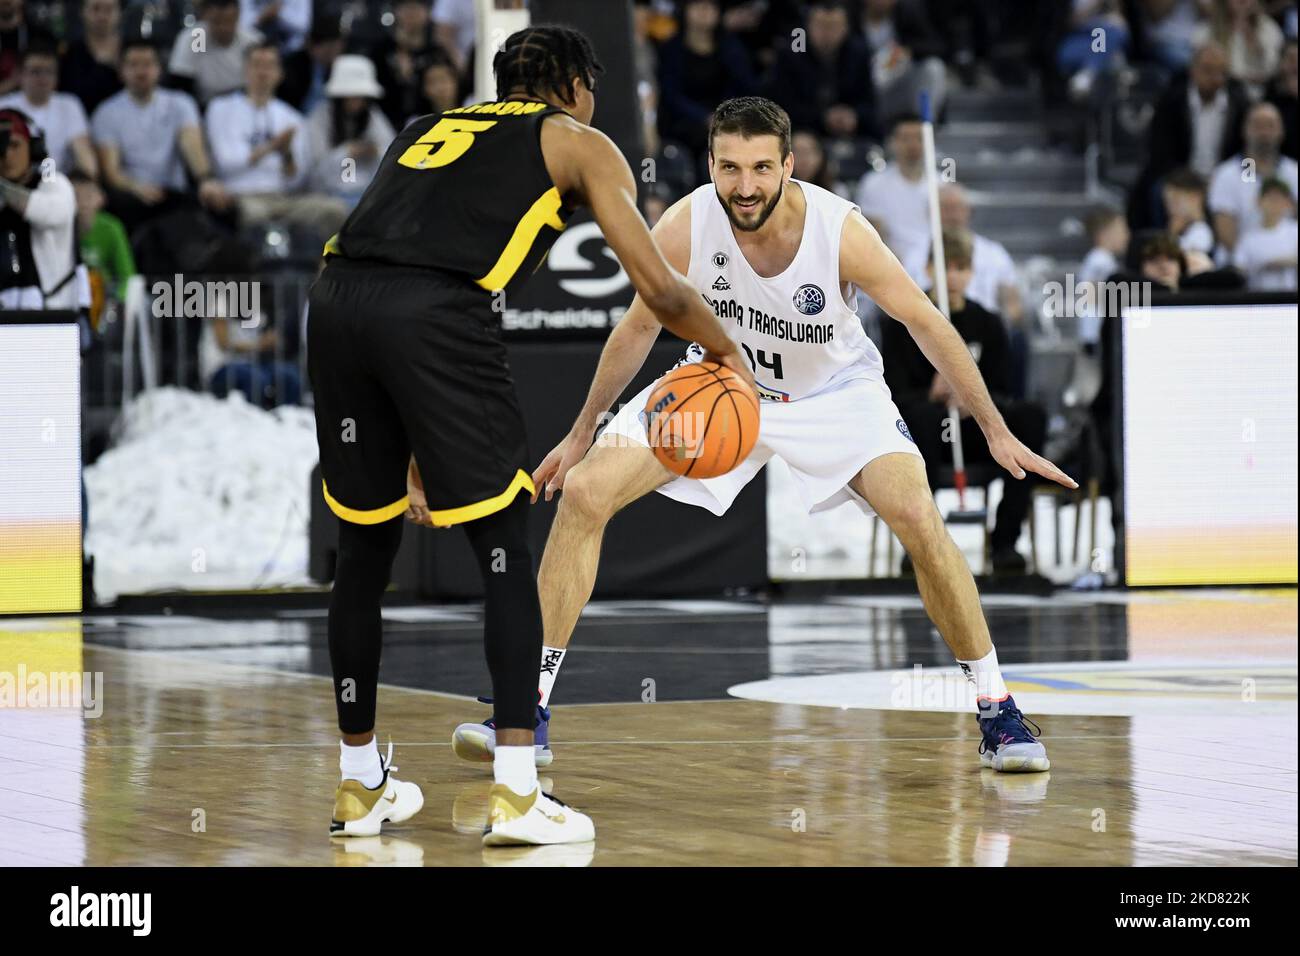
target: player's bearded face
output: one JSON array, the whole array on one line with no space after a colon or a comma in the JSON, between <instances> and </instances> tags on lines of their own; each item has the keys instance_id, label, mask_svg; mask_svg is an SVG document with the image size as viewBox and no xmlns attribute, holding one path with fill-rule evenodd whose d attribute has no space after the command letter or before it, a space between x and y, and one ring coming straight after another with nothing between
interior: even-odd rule
<instances>
[{"instance_id":1,"label":"player's bearded face","mask_svg":"<svg viewBox=\"0 0 1300 956\"><path fill-rule=\"evenodd\" d=\"M778 137L766 135L747 137L737 134L721 133L716 135L711 153L711 172L718 198L735 229L743 231L756 231L767 221L781 199L789 157L781 158Z\"/></svg>"},{"instance_id":2,"label":"player's bearded face","mask_svg":"<svg viewBox=\"0 0 1300 956\"><path fill-rule=\"evenodd\" d=\"M715 188L731 222L738 229L745 231L756 231L767 221L781 199L784 184L783 179L778 181L775 192L769 199L762 187L751 185L748 190L736 187L725 197L720 187Z\"/></svg>"}]
</instances>

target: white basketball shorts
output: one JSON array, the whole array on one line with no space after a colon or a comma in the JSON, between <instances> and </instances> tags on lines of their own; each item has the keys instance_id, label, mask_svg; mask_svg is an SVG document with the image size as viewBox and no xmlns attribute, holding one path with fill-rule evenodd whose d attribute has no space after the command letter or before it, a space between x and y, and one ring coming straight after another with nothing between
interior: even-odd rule
<instances>
[{"instance_id":1,"label":"white basketball shorts","mask_svg":"<svg viewBox=\"0 0 1300 956\"><path fill-rule=\"evenodd\" d=\"M702 507L719 516L726 512L742 489L775 455L788 465L801 501L810 514L826 510L851 500L869 515L875 512L847 483L869 462L891 452L921 457L885 383L875 376L847 377L815 394L789 402L760 402L760 434L752 453L728 474L709 479L677 478L656 489L662 494L687 504ZM643 407L657 382L646 387L614 416L596 440L599 445L634 444L649 448Z\"/></svg>"}]
</instances>

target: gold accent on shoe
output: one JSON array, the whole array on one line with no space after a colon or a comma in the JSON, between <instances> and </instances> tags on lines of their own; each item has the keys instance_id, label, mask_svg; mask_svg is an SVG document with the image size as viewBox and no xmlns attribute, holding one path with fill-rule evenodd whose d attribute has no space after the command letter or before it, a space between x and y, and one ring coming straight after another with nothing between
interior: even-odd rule
<instances>
[{"instance_id":1,"label":"gold accent on shoe","mask_svg":"<svg viewBox=\"0 0 1300 956\"><path fill-rule=\"evenodd\" d=\"M334 822L348 822L363 818L369 814L387 791L387 786L383 785L373 790L367 789L359 780L347 779L341 782L337 788L333 816Z\"/></svg>"},{"instance_id":2,"label":"gold accent on shoe","mask_svg":"<svg viewBox=\"0 0 1300 956\"><path fill-rule=\"evenodd\" d=\"M538 798L540 788L535 789L528 795L520 796L502 784L494 784L489 793L488 804L488 827L509 822L523 816L531 810Z\"/></svg>"}]
</instances>

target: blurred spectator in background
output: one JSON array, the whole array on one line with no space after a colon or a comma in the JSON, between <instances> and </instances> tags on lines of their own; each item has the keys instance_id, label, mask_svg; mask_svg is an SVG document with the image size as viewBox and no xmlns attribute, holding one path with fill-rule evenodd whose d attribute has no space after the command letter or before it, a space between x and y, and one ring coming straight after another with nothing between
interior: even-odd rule
<instances>
[{"instance_id":1,"label":"blurred spectator in background","mask_svg":"<svg viewBox=\"0 0 1300 956\"><path fill-rule=\"evenodd\" d=\"M795 29L805 26L805 0L722 0L722 27L742 41L749 54L751 63L756 64L760 70L766 71L774 65L776 56L780 50L789 46Z\"/></svg>"},{"instance_id":2,"label":"blurred spectator in background","mask_svg":"<svg viewBox=\"0 0 1300 956\"><path fill-rule=\"evenodd\" d=\"M665 19L654 10L648 0L636 0L633 9L632 59L642 138L647 155L657 155L660 149L657 126L658 101L657 74L657 48L653 33Z\"/></svg>"},{"instance_id":3,"label":"blurred spectator in background","mask_svg":"<svg viewBox=\"0 0 1300 956\"><path fill-rule=\"evenodd\" d=\"M132 232L141 222L188 203L186 170L198 184L198 201L217 211L226 209L230 198L215 179L203 139L198 108L188 93L158 88L161 71L160 53L149 41L138 39L125 43L121 55L121 74L125 88L102 102L91 117L91 131L103 180L108 189L108 207Z\"/></svg>"},{"instance_id":4,"label":"blurred spectator in background","mask_svg":"<svg viewBox=\"0 0 1300 956\"><path fill-rule=\"evenodd\" d=\"M1290 186L1279 177L1265 179L1260 185L1258 202L1260 213L1258 226L1245 232L1238 243L1235 254L1235 265L1247 275L1249 289L1260 291L1297 291L1297 223L1295 217L1295 194Z\"/></svg>"},{"instance_id":5,"label":"blurred spectator in background","mask_svg":"<svg viewBox=\"0 0 1300 956\"><path fill-rule=\"evenodd\" d=\"M1187 270L1185 257L1175 238L1167 233L1160 233L1146 239L1142 244L1138 253L1139 274L1142 279L1155 283L1163 288L1159 291L1178 292L1183 278Z\"/></svg>"},{"instance_id":6,"label":"blurred spectator in background","mask_svg":"<svg viewBox=\"0 0 1300 956\"><path fill-rule=\"evenodd\" d=\"M421 87L423 98L419 115L430 112L442 112L457 106L461 103L459 78L452 58L439 48L431 54L422 74ZM414 117L407 117L407 123Z\"/></svg>"},{"instance_id":7,"label":"blurred spectator in background","mask_svg":"<svg viewBox=\"0 0 1300 956\"><path fill-rule=\"evenodd\" d=\"M1213 0L1209 18L1197 31L1196 42L1200 43L1212 40L1226 52L1229 75L1246 85L1253 98L1261 95L1265 86L1277 70L1285 38L1281 28L1261 9L1259 0Z\"/></svg>"},{"instance_id":8,"label":"blurred spectator in background","mask_svg":"<svg viewBox=\"0 0 1300 956\"><path fill-rule=\"evenodd\" d=\"M433 0L432 17L438 44L452 56L462 74L467 73L474 48L477 27L474 0ZM424 0L424 6L428 9L428 0Z\"/></svg>"},{"instance_id":9,"label":"blurred spectator in background","mask_svg":"<svg viewBox=\"0 0 1300 956\"><path fill-rule=\"evenodd\" d=\"M837 182L833 163L828 154L823 143L815 133L806 129L797 129L792 133L791 148L794 159L793 177L808 182L834 192L846 199L851 197L846 195L849 191L843 183Z\"/></svg>"},{"instance_id":10,"label":"blurred spectator in background","mask_svg":"<svg viewBox=\"0 0 1300 956\"><path fill-rule=\"evenodd\" d=\"M886 383L924 459L933 491L940 467L952 464L952 442L945 439L949 402L956 403L961 417L961 439L966 463L993 462L982 431L900 322L884 322L883 351ZM972 278L970 237L961 230L948 229L942 234L951 322L967 344L993 401L1011 429L1031 450L1042 453L1046 437L1046 415L1040 405L1012 399L1010 344L1003 320L966 297L966 290ZM1014 547L1030 505L1032 482L1005 480L991 538L993 571L1000 573L1024 573L1027 564ZM925 267L933 280L933 263Z\"/></svg>"},{"instance_id":11,"label":"blurred spectator in background","mask_svg":"<svg viewBox=\"0 0 1300 956\"><path fill-rule=\"evenodd\" d=\"M71 94L55 92L58 74L58 60L53 43L46 41L34 41L21 56L21 89L0 98L0 108L16 108L32 118L44 133L46 151L58 170L67 174L78 169L96 177L98 167L90 140L88 120L81 102Z\"/></svg>"},{"instance_id":12,"label":"blurred spectator in background","mask_svg":"<svg viewBox=\"0 0 1300 956\"><path fill-rule=\"evenodd\" d=\"M887 142L890 161L883 171L865 173L858 187L856 203L914 279L922 273L930 242L928 195L924 167L924 152L921 118L913 112L894 116Z\"/></svg>"},{"instance_id":13,"label":"blurred spectator in background","mask_svg":"<svg viewBox=\"0 0 1300 956\"><path fill-rule=\"evenodd\" d=\"M305 115L311 113L319 103L325 100L324 89L334 60L345 50L339 20L334 17L323 17L314 22L304 47L288 55L283 61L284 78L276 93L277 97Z\"/></svg>"},{"instance_id":14,"label":"blurred spectator in background","mask_svg":"<svg viewBox=\"0 0 1300 956\"><path fill-rule=\"evenodd\" d=\"M1269 89L1266 99L1277 107L1282 118L1285 132L1282 147L1283 154L1293 159L1300 159L1298 137L1297 120L1300 113L1300 102L1297 98L1297 71L1298 65L1297 42L1294 38L1288 40L1282 55L1278 73Z\"/></svg>"},{"instance_id":15,"label":"blurred spectator in background","mask_svg":"<svg viewBox=\"0 0 1300 956\"><path fill-rule=\"evenodd\" d=\"M661 217L674 202L674 198L666 187L656 184L649 188L643 201L643 210L645 219L649 228L653 229Z\"/></svg>"},{"instance_id":16,"label":"blurred spectator in background","mask_svg":"<svg viewBox=\"0 0 1300 956\"><path fill-rule=\"evenodd\" d=\"M208 106L206 125L218 175L226 189L236 200L240 222L246 225L278 220L309 226L325 236L335 231L347 214L347 204L335 197L300 191L311 167L310 141L302 115L272 95L281 80L280 57L277 47L269 42L253 48L246 57L245 90L217 98Z\"/></svg>"},{"instance_id":17,"label":"blurred spectator in background","mask_svg":"<svg viewBox=\"0 0 1300 956\"><path fill-rule=\"evenodd\" d=\"M942 118L946 89L946 69L942 60L943 42L931 29L926 11L913 0L862 0L862 29L872 59L874 84L879 114L886 119L903 112L916 112L919 108L919 94L923 91L929 93L932 115L937 122Z\"/></svg>"},{"instance_id":18,"label":"blurred spectator in background","mask_svg":"<svg viewBox=\"0 0 1300 956\"><path fill-rule=\"evenodd\" d=\"M209 316L201 331L198 354L200 378L218 398L224 398L233 390L241 391L250 403L268 409L281 404L298 404L301 392L301 378L296 364L277 357L281 340L263 311L250 320L222 315Z\"/></svg>"},{"instance_id":19,"label":"blurred spectator in background","mask_svg":"<svg viewBox=\"0 0 1300 956\"><path fill-rule=\"evenodd\" d=\"M373 63L362 55L344 54L335 59L325 92L328 98L319 104L308 119L307 128L312 166L308 181L310 191L339 198L351 209L357 202L375 174L380 160L395 136L393 128L377 105L383 91L376 81Z\"/></svg>"},{"instance_id":20,"label":"blurred spectator in background","mask_svg":"<svg viewBox=\"0 0 1300 956\"><path fill-rule=\"evenodd\" d=\"M1173 71L1181 71L1187 69L1196 46L1196 40L1204 10L1209 8L1211 0L1141 0L1136 4L1137 26L1142 32L1148 57Z\"/></svg>"},{"instance_id":21,"label":"blurred spectator in background","mask_svg":"<svg viewBox=\"0 0 1300 956\"><path fill-rule=\"evenodd\" d=\"M966 189L957 183L947 183L940 188L939 197L941 224L944 229L953 229L968 235L972 243L971 260L971 276L966 288L965 297L991 312L997 313L1013 325L1018 325L1023 317L1023 308L1019 277L1011 256L1004 245L971 230L972 207Z\"/></svg>"},{"instance_id":22,"label":"blurred spectator in background","mask_svg":"<svg viewBox=\"0 0 1300 956\"><path fill-rule=\"evenodd\" d=\"M240 89L243 83L245 53L262 40L261 35L241 25L239 0L202 0L200 7L201 19L191 28L180 30L175 37L168 66L169 86L192 94L202 107L214 98Z\"/></svg>"},{"instance_id":23,"label":"blurred spectator in background","mask_svg":"<svg viewBox=\"0 0 1300 956\"><path fill-rule=\"evenodd\" d=\"M780 48L769 84L769 96L785 108L794 126L811 129L823 136L839 138L865 137L878 138L871 73L871 58L864 42L851 33L848 0L813 0L808 9L806 49Z\"/></svg>"},{"instance_id":24,"label":"blurred spectator in background","mask_svg":"<svg viewBox=\"0 0 1300 956\"><path fill-rule=\"evenodd\" d=\"M966 299L1002 317L1008 326L1009 366L1009 394L1017 400L1025 396L1028 378L1029 350L1028 334L1023 325L1023 304L1019 277L1010 254L1002 244L970 230L971 204L964 188L954 182L943 186L939 194L941 228L955 230L967 237L971 244L970 275L964 294ZM927 257L931 256L929 243L926 250ZM922 288L928 288L927 282L921 281Z\"/></svg>"},{"instance_id":25,"label":"blurred spectator in background","mask_svg":"<svg viewBox=\"0 0 1300 956\"><path fill-rule=\"evenodd\" d=\"M11 108L0 111L0 221L0 309L76 310L88 304L88 290L78 280L75 234L76 203L74 189L65 175L57 170L42 170L31 146L35 135L28 116Z\"/></svg>"},{"instance_id":26,"label":"blurred spectator in background","mask_svg":"<svg viewBox=\"0 0 1300 956\"><path fill-rule=\"evenodd\" d=\"M0 96L18 89L20 82L20 55L34 39L54 40L39 27L30 26L26 19L23 0L0 0Z\"/></svg>"},{"instance_id":27,"label":"blurred spectator in background","mask_svg":"<svg viewBox=\"0 0 1300 956\"><path fill-rule=\"evenodd\" d=\"M78 97L88 115L92 115L99 104L123 88L119 73L121 4L119 0L83 0L81 7L82 36L68 45L63 55L60 66L60 89Z\"/></svg>"},{"instance_id":28,"label":"blurred spectator in background","mask_svg":"<svg viewBox=\"0 0 1300 956\"><path fill-rule=\"evenodd\" d=\"M1130 30L1122 12L1122 0L1073 0L1068 32L1061 42L1057 52L1057 64L1062 75L1068 75L1070 93L1078 102L1086 99L1091 91L1097 74L1103 71L1114 71L1124 66L1130 39Z\"/></svg>"},{"instance_id":29,"label":"blurred spectator in background","mask_svg":"<svg viewBox=\"0 0 1300 956\"><path fill-rule=\"evenodd\" d=\"M1085 224L1092 247L1079 267L1077 285L1091 285L1093 289L1092 303L1103 302L1100 285L1120 270L1130 241L1130 231L1124 215L1117 209L1106 207L1095 210L1088 215ZM1086 308L1078 318L1079 341L1091 346L1097 345L1100 337L1102 316L1098 307Z\"/></svg>"},{"instance_id":30,"label":"blurred spectator in background","mask_svg":"<svg viewBox=\"0 0 1300 956\"><path fill-rule=\"evenodd\" d=\"M91 288L91 323L96 329L105 298L124 299L126 283L137 271L130 243L123 222L104 209L105 196L97 181L83 173L77 171L71 177L76 196L77 230L81 260L87 267Z\"/></svg>"},{"instance_id":31,"label":"blurred spectator in background","mask_svg":"<svg viewBox=\"0 0 1300 956\"><path fill-rule=\"evenodd\" d=\"M1297 191L1297 161L1280 154L1283 133L1282 120L1277 108L1270 103L1262 102L1249 107L1242 131L1245 144L1241 153L1225 161L1216 168L1210 180L1208 206L1212 214L1215 234L1226 249L1234 251L1240 235L1261 225L1261 214L1257 200L1260 182L1275 175L1287 184L1294 196Z\"/></svg>"},{"instance_id":32,"label":"blurred spectator in background","mask_svg":"<svg viewBox=\"0 0 1300 956\"><path fill-rule=\"evenodd\" d=\"M1198 254L1220 264L1226 264L1226 254L1222 253L1213 230L1209 224L1206 204L1207 184L1205 179L1188 167L1170 173L1164 180L1162 189L1166 220L1169 232L1176 238L1185 254Z\"/></svg>"},{"instance_id":33,"label":"blurred spectator in background","mask_svg":"<svg viewBox=\"0 0 1300 956\"><path fill-rule=\"evenodd\" d=\"M422 71L424 65L440 47L436 40L430 17L428 0L396 0L391 32L376 44L369 54L376 67L378 81L385 91L382 103L383 110L394 128L401 129L411 116L423 114Z\"/></svg>"},{"instance_id":34,"label":"blurred spectator in background","mask_svg":"<svg viewBox=\"0 0 1300 956\"><path fill-rule=\"evenodd\" d=\"M1241 125L1249 100L1242 85L1227 77L1225 53L1218 45L1210 43L1196 49L1188 74L1174 77L1156 103L1147 134L1147 163L1131 193L1129 211L1131 224L1138 228L1161 224L1163 213L1160 191L1160 179L1175 169L1187 167L1208 178L1217 164L1240 148Z\"/></svg>"},{"instance_id":35,"label":"blurred spectator in background","mask_svg":"<svg viewBox=\"0 0 1300 956\"><path fill-rule=\"evenodd\" d=\"M312 25L313 11L313 0L240 0L240 24L246 31L258 33L268 41L273 43L284 53L294 52L303 46Z\"/></svg>"},{"instance_id":36,"label":"blurred spectator in background","mask_svg":"<svg viewBox=\"0 0 1300 956\"><path fill-rule=\"evenodd\" d=\"M707 131L712 109L724 99L755 93L757 85L744 45L722 27L719 0L683 0L679 7L679 32L661 46L659 61L660 94L658 119L660 136L683 145L699 158L707 151Z\"/></svg>"}]
</instances>

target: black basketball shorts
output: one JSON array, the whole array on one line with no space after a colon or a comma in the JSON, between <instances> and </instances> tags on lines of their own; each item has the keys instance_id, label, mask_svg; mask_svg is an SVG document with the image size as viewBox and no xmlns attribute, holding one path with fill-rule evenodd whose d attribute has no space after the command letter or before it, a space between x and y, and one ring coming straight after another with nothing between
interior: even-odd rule
<instances>
[{"instance_id":1,"label":"black basketball shorts","mask_svg":"<svg viewBox=\"0 0 1300 956\"><path fill-rule=\"evenodd\" d=\"M310 291L307 335L309 372L314 394L317 433L326 503L341 519L360 524L376 524L401 516L408 507L406 477L409 459L414 454L434 524L448 526L480 518L508 506L522 490L532 492L524 424L508 366L498 318L483 291L438 272L331 258Z\"/></svg>"}]
</instances>

